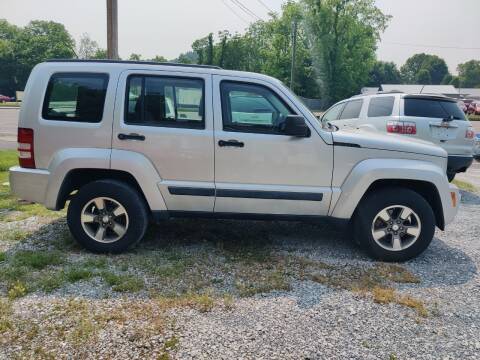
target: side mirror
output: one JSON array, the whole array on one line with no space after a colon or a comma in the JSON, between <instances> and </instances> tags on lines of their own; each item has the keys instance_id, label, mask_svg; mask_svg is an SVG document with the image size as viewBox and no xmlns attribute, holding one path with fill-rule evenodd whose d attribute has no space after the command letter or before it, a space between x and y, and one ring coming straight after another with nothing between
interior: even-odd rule
<instances>
[{"instance_id":1,"label":"side mirror","mask_svg":"<svg viewBox=\"0 0 480 360\"><path fill-rule=\"evenodd\" d=\"M298 137L310 137L311 132L304 119L303 116L294 115L290 115L286 117L284 122L280 126L280 130L286 135Z\"/></svg>"}]
</instances>

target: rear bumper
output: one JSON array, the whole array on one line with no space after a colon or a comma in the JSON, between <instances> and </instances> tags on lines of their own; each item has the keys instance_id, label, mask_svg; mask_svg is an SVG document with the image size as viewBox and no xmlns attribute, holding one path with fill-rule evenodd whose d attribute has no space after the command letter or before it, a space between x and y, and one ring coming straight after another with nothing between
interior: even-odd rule
<instances>
[{"instance_id":1,"label":"rear bumper","mask_svg":"<svg viewBox=\"0 0 480 360\"><path fill-rule=\"evenodd\" d=\"M22 168L17 166L9 169L9 180L12 194L23 200L44 204L47 190L49 177L50 173L46 170L32 169Z\"/></svg>"},{"instance_id":2,"label":"rear bumper","mask_svg":"<svg viewBox=\"0 0 480 360\"><path fill-rule=\"evenodd\" d=\"M448 156L447 174L448 173L454 173L465 172L471 165L473 161L473 157L471 156L460 156L450 155L452 156Z\"/></svg>"}]
</instances>

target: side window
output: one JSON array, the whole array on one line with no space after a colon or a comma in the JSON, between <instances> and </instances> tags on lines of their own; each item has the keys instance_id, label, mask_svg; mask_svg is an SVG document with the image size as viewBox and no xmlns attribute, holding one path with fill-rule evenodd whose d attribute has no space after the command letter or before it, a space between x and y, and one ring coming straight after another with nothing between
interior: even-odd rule
<instances>
[{"instance_id":1,"label":"side window","mask_svg":"<svg viewBox=\"0 0 480 360\"><path fill-rule=\"evenodd\" d=\"M354 119L359 118L359 117L363 103L363 100L355 100L347 102L341 114L339 119Z\"/></svg>"},{"instance_id":2,"label":"side window","mask_svg":"<svg viewBox=\"0 0 480 360\"><path fill-rule=\"evenodd\" d=\"M368 110L368 117L377 117L390 116L392 115L395 99L395 97L391 96L385 97L375 97L370 99Z\"/></svg>"},{"instance_id":3,"label":"side window","mask_svg":"<svg viewBox=\"0 0 480 360\"><path fill-rule=\"evenodd\" d=\"M405 98L405 107L404 111L406 116L422 117L435 118L446 118L451 116L455 119L462 120L466 120L465 115L456 102L427 99L409 98Z\"/></svg>"},{"instance_id":4,"label":"side window","mask_svg":"<svg viewBox=\"0 0 480 360\"><path fill-rule=\"evenodd\" d=\"M52 75L48 84L42 111L42 117L49 120L70 121L74 122L97 123L102 120L105 100L108 82L108 74L80 73L58 73Z\"/></svg>"},{"instance_id":5,"label":"side window","mask_svg":"<svg viewBox=\"0 0 480 360\"><path fill-rule=\"evenodd\" d=\"M322 119L323 120L328 122L336 120L338 120L338 118L345 104L346 103L340 103L342 104L338 104L329 109L324 115Z\"/></svg>"},{"instance_id":6,"label":"side window","mask_svg":"<svg viewBox=\"0 0 480 360\"><path fill-rule=\"evenodd\" d=\"M191 128L204 128L204 84L203 80L198 79L152 76L133 75L128 77L127 82L126 110L125 123L146 126L182 127Z\"/></svg>"},{"instance_id":7,"label":"side window","mask_svg":"<svg viewBox=\"0 0 480 360\"><path fill-rule=\"evenodd\" d=\"M223 81L221 84L221 89L223 124L224 130L269 133L280 133L279 126L285 119L289 115L293 113L289 107L273 92L267 88L260 85Z\"/></svg>"}]
</instances>

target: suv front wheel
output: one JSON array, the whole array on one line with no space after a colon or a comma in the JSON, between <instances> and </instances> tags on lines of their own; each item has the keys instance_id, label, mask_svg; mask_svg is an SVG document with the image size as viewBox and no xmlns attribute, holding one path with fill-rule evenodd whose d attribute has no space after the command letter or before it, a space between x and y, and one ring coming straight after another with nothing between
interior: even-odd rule
<instances>
[{"instance_id":1,"label":"suv front wheel","mask_svg":"<svg viewBox=\"0 0 480 360\"><path fill-rule=\"evenodd\" d=\"M148 224L148 214L144 200L135 189L122 182L114 180L99 180L83 186L70 202L67 214L67 221L71 232L78 242L90 251L105 253L119 253L128 249L143 238Z\"/></svg>"},{"instance_id":2,"label":"suv front wheel","mask_svg":"<svg viewBox=\"0 0 480 360\"><path fill-rule=\"evenodd\" d=\"M386 261L406 261L419 255L428 247L433 238L435 229L435 216L429 203L419 194L409 189L391 187L372 192L363 199L356 211L353 221L356 239L374 258Z\"/></svg>"}]
</instances>

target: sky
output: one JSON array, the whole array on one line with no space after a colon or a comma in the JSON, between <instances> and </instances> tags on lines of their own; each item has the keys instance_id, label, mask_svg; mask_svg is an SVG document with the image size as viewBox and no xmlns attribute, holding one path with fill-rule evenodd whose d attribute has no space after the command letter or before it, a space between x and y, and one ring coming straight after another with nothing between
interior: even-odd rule
<instances>
[{"instance_id":1,"label":"sky","mask_svg":"<svg viewBox=\"0 0 480 360\"><path fill-rule=\"evenodd\" d=\"M158 54L170 59L175 58L181 53L189 50L193 41L211 32L215 34L222 29L232 32L243 32L249 23L258 18L267 19L269 10L279 11L283 0L118 0L119 12L119 52L121 57L126 58L132 53L141 54L143 58L151 58ZM458 64L473 59L480 59L480 0L376 0L377 6L385 13L393 16L380 42L377 53L379 60L393 61L400 67L413 53L424 52L437 55L445 59L451 72L455 74ZM77 42L85 32L102 47L106 47L106 0L0 0L0 18L4 18L15 25L24 26L32 19L51 20L63 23ZM235 3L243 4L253 15L243 10Z\"/></svg>"}]
</instances>

